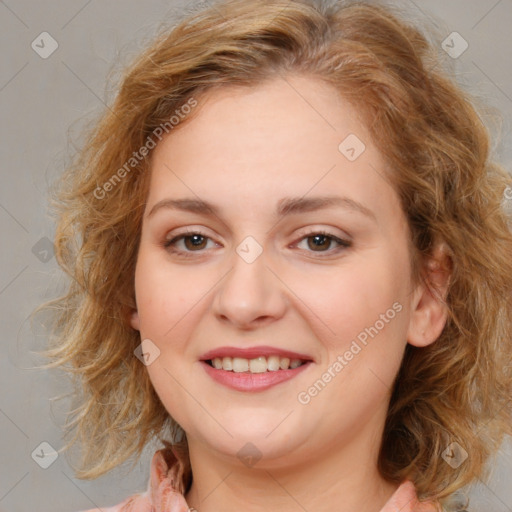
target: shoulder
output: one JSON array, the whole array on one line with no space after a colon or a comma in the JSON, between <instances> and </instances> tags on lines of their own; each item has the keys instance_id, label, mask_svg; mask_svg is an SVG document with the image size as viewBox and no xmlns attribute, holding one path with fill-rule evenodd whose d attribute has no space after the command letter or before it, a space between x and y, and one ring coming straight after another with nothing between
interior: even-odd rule
<instances>
[{"instance_id":1,"label":"shoulder","mask_svg":"<svg viewBox=\"0 0 512 512\"><path fill-rule=\"evenodd\" d=\"M151 512L152 508L150 503L147 499L146 493L140 493L131 496L127 498L120 503L116 505L108 507L95 508L86 510L78 511L81 512Z\"/></svg>"},{"instance_id":2,"label":"shoulder","mask_svg":"<svg viewBox=\"0 0 512 512\"><path fill-rule=\"evenodd\" d=\"M380 512L394 512L398 510L401 512L440 512L441 509L439 504L429 501L419 501L414 483L410 479L405 479L399 486L383 507Z\"/></svg>"},{"instance_id":3,"label":"shoulder","mask_svg":"<svg viewBox=\"0 0 512 512\"><path fill-rule=\"evenodd\" d=\"M183 494L190 480L190 470L182 447L165 443L166 447L155 452L152 458L150 466L150 473L145 492L134 494L117 505L78 511L81 512L151 512L157 507L162 510L177 512L187 511L188 507Z\"/></svg>"}]
</instances>

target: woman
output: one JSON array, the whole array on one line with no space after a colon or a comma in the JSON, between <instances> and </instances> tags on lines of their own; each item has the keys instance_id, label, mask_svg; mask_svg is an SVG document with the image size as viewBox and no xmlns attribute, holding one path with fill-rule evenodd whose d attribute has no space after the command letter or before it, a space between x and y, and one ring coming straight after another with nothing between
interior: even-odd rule
<instances>
[{"instance_id":1,"label":"woman","mask_svg":"<svg viewBox=\"0 0 512 512\"><path fill-rule=\"evenodd\" d=\"M301 0L236 0L216 4L158 38L126 72L117 99L90 136L88 144L62 182L56 246L59 262L73 278L69 293L59 301L58 335L47 355L79 376L83 400L72 423L86 448L78 477L96 478L142 450L155 435L165 446L153 456L147 490L105 511L210 511L217 510L416 511L455 510L454 492L485 474L485 463L511 431L509 354L511 347L512 237L501 201L511 178L489 158L488 135L467 97L441 72L435 53L420 32L385 9L360 3L326 8Z\"/></svg>"}]
</instances>

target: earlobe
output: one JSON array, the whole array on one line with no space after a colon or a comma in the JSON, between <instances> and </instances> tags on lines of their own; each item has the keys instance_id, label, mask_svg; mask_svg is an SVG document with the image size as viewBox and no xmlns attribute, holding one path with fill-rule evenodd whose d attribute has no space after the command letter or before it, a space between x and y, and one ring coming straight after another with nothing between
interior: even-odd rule
<instances>
[{"instance_id":1,"label":"earlobe","mask_svg":"<svg viewBox=\"0 0 512 512\"><path fill-rule=\"evenodd\" d=\"M411 316L407 339L410 344L419 347L423 347L434 343L440 336L446 324L448 316L448 308L445 301L447 296L452 267L447 245L443 243L438 245L432 255L426 263L424 274L424 281L416 288L411 306Z\"/></svg>"},{"instance_id":2,"label":"earlobe","mask_svg":"<svg viewBox=\"0 0 512 512\"><path fill-rule=\"evenodd\" d=\"M131 314L130 313L130 317L129 321L132 328L138 331L140 330L140 322L138 312L137 310L133 310Z\"/></svg>"}]
</instances>

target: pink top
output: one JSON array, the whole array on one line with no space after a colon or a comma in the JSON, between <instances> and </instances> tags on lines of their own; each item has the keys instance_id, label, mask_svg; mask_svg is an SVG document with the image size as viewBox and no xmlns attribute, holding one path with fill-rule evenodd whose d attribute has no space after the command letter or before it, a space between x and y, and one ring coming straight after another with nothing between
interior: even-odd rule
<instances>
[{"instance_id":1,"label":"pink top","mask_svg":"<svg viewBox=\"0 0 512 512\"><path fill-rule=\"evenodd\" d=\"M185 499L187 481L190 477L187 466L179 452L169 444L166 448L156 451L152 458L149 481L146 492L133 495L117 505L110 507L103 507L99 509L91 509L83 512L191 512L196 510L188 506ZM439 512L440 508L436 507L433 502L419 502L413 482L405 479L379 512Z\"/></svg>"}]
</instances>

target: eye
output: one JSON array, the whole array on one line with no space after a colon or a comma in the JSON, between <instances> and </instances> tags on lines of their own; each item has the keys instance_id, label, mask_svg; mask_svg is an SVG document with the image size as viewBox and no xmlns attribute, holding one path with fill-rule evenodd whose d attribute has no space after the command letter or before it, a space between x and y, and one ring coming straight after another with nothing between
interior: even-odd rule
<instances>
[{"instance_id":1,"label":"eye","mask_svg":"<svg viewBox=\"0 0 512 512\"><path fill-rule=\"evenodd\" d=\"M352 246L352 242L345 240L325 231L314 231L307 234L300 239L300 242L306 241L308 249L313 249L309 252L333 253L332 252L336 253L344 249ZM333 242L339 246L334 251L330 251L329 248Z\"/></svg>"},{"instance_id":2,"label":"eye","mask_svg":"<svg viewBox=\"0 0 512 512\"><path fill-rule=\"evenodd\" d=\"M198 231L188 231L164 242L164 247L173 253L178 253L186 257L191 256L190 252L202 252L200 251L206 247L206 240L210 240L208 236ZM185 250L180 249L176 249L177 243L181 241L184 241Z\"/></svg>"},{"instance_id":3,"label":"eye","mask_svg":"<svg viewBox=\"0 0 512 512\"><path fill-rule=\"evenodd\" d=\"M192 257L194 252L200 253L203 249L207 248L207 241L211 239L205 234L198 231L188 231L163 242L163 246L172 253L185 257ZM298 242L307 241L308 252L325 253L336 253L345 248L352 247L352 242L345 240L325 231L312 231L301 238ZM336 243L338 247L333 250L328 250L332 243ZM184 248L177 248L179 242L183 242Z\"/></svg>"}]
</instances>

